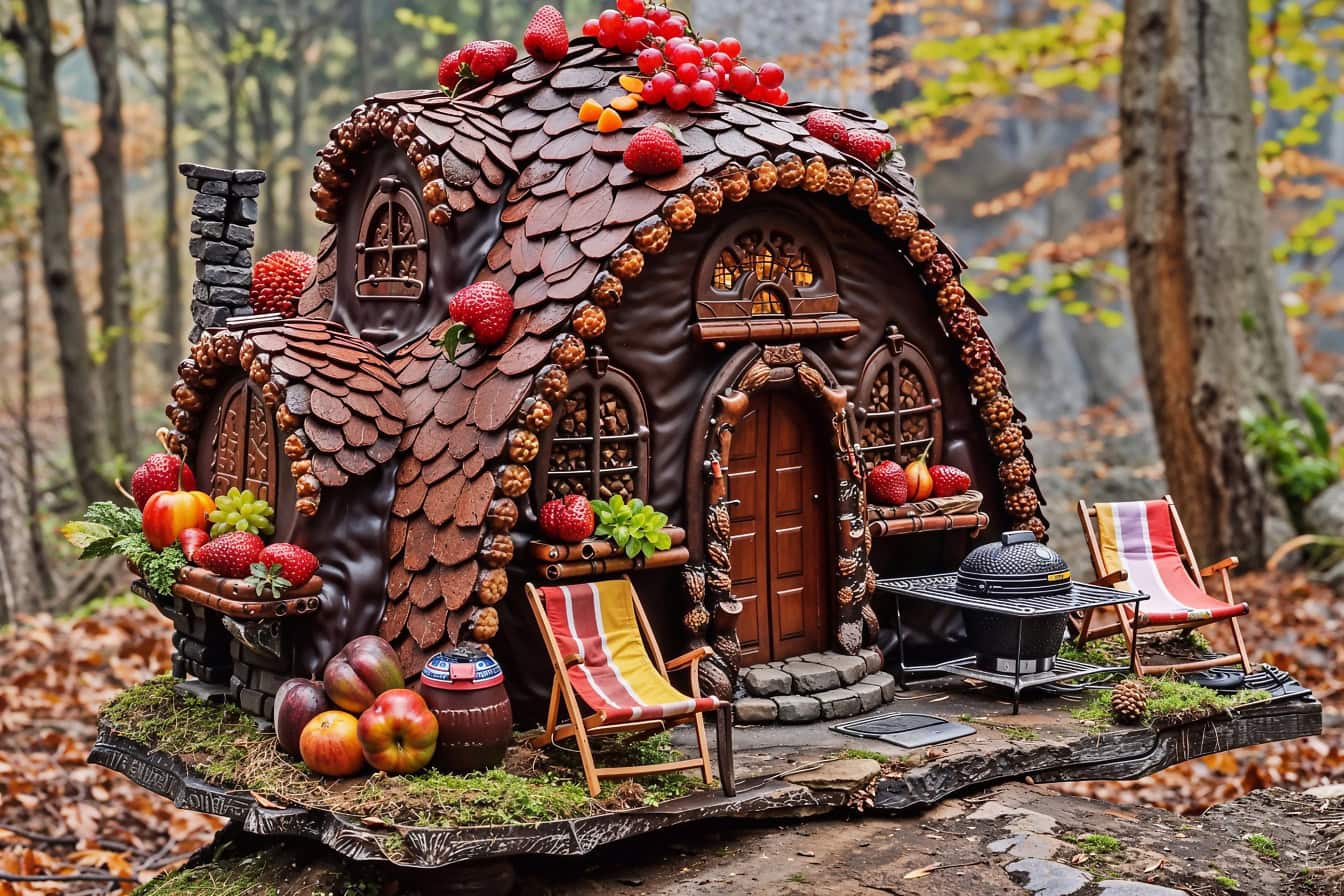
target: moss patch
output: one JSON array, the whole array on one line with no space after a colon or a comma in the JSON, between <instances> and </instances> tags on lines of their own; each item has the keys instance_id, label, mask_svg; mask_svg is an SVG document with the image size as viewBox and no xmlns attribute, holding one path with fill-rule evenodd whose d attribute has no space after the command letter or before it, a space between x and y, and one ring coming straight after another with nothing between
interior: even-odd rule
<instances>
[{"instance_id":1,"label":"moss patch","mask_svg":"<svg viewBox=\"0 0 1344 896\"><path fill-rule=\"evenodd\" d=\"M1262 690L1244 690L1226 694L1188 683L1174 677L1143 678L1149 692L1143 723L1159 727L1184 723L1225 713L1237 707L1270 699L1271 694ZM1111 690L1098 692L1090 702L1073 711L1073 717L1085 721L1107 723L1111 721Z\"/></svg>"},{"instance_id":2,"label":"moss patch","mask_svg":"<svg viewBox=\"0 0 1344 896\"><path fill-rule=\"evenodd\" d=\"M209 863L195 868L178 870L158 877L134 891L134 896L276 896L280 894L329 894L333 896L376 896L383 891L376 869L361 870L342 861L310 861L307 847L287 844L240 856L227 857L230 846L223 847Z\"/></svg>"},{"instance_id":3,"label":"moss patch","mask_svg":"<svg viewBox=\"0 0 1344 896\"><path fill-rule=\"evenodd\" d=\"M849 759L866 759L875 761L880 764L884 764L893 761L893 757L887 755L876 751L856 748L849 748L844 750L839 754L840 758Z\"/></svg>"},{"instance_id":4,"label":"moss patch","mask_svg":"<svg viewBox=\"0 0 1344 896\"><path fill-rule=\"evenodd\" d=\"M1272 839L1265 835L1258 833L1247 834L1245 839L1250 848L1263 857L1273 859L1279 858L1280 853L1278 847Z\"/></svg>"},{"instance_id":5,"label":"moss patch","mask_svg":"<svg viewBox=\"0 0 1344 896\"><path fill-rule=\"evenodd\" d=\"M377 773L339 780L314 775L297 760L280 752L274 737L258 732L252 720L236 707L207 704L174 690L174 679L162 676L127 690L103 707L100 720L113 731L144 746L176 756L197 774L214 783L255 792L277 802L377 818L389 823L444 827L519 823L578 817L602 811L656 804L689 793L697 784L680 773L649 776L626 782L606 781L598 798L591 800L582 781L577 753L563 750L536 751L520 745L512 748L505 767L466 774L449 774L430 769L411 775L393 776ZM666 734L640 739L603 738L598 765L637 765L681 758Z\"/></svg>"}]
</instances>

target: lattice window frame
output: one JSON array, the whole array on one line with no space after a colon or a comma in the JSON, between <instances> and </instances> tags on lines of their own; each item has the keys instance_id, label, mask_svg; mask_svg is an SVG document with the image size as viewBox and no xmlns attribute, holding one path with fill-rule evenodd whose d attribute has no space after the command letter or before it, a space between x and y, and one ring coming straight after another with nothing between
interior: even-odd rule
<instances>
[{"instance_id":1,"label":"lattice window frame","mask_svg":"<svg viewBox=\"0 0 1344 896\"><path fill-rule=\"evenodd\" d=\"M719 321L771 318L780 320L811 319L838 313L839 305L834 267L829 247L811 226L797 221L781 227L779 214L760 213L743 218L721 233L706 251L696 276L699 289L696 305L696 319ZM770 262L762 262L758 250L762 245L770 251ZM762 278L762 272L775 276Z\"/></svg>"},{"instance_id":2,"label":"lattice window frame","mask_svg":"<svg viewBox=\"0 0 1344 896\"><path fill-rule=\"evenodd\" d=\"M647 501L649 485L650 434L646 404L635 380L621 370L608 366L599 374L587 369L570 374L569 391L570 396L583 396L589 410L588 432L579 436L566 436L559 433L566 415L557 412L555 420L543 435L533 487L534 506L538 508L552 497L551 482L556 479L587 479L585 495L591 499L600 498L603 478L628 472L634 479L634 496ZM629 428L626 433L603 435L599 409L604 392L610 392L625 405ZM557 470L553 468L553 453L560 446L570 447L584 444L587 454L587 466L579 470ZM633 447L633 463L602 467L602 447L627 443Z\"/></svg>"},{"instance_id":3,"label":"lattice window frame","mask_svg":"<svg viewBox=\"0 0 1344 896\"><path fill-rule=\"evenodd\" d=\"M419 199L398 175L379 179L378 189L368 200L358 229L359 241L355 244L356 262L355 297L363 301L388 301L417 303L423 300L427 291L429 255L426 217ZM371 243L372 231L379 214L385 212L391 226L402 216L409 228L409 240L400 242L390 226L386 242ZM387 272L395 272L397 261L411 257L410 275L387 276L375 271L374 264L385 255L387 259Z\"/></svg>"},{"instance_id":4,"label":"lattice window frame","mask_svg":"<svg viewBox=\"0 0 1344 896\"><path fill-rule=\"evenodd\" d=\"M929 440L933 441L928 460L930 464L940 462L943 454L943 409L936 375L932 365L921 350L896 333L867 359L861 375L857 393L862 399L861 405L865 412L862 423L859 450L867 458L894 459L903 464L915 458L923 448L923 439L917 444L907 444L904 438L902 420L919 415L927 415L929 422ZM900 406L900 389L902 367L908 367L919 381L927 399L924 404L905 409ZM875 421L890 421L893 442L862 445L869 426ZM873 410L873 394L883 373L889 377L891 410Z\"/></svg>"}]
</instances>

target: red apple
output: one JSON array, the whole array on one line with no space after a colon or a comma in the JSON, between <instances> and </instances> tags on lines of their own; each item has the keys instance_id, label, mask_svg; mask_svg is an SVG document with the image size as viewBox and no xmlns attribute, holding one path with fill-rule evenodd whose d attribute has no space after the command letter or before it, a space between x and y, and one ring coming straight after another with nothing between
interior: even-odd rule
<instances>
[{"instance_id":1,"label":"red apple","mask_svg":"<svg viewBox=\"0 0 1344 896\"><path fill-rule=\"evenodd\" d=\"M327 695L337 706L354 713L361 713L371 705L376 697L386 691L404 687L404 679L396 652L386 640L373 635L365 635L351 641L329 661L324 670L323 681Z\"/></svg>"},{"instance_id":2,"label":"red apple","mask_svg":"<svg viewBox=\"0 0 1344 896\"><path fill-rule=\"evenodd\" d=\"M358 722L358 736L365 760L376 769L393 774L414 773L428 764L437 747L438 731L437 719L417 692L403 688L384 691L361 715Z\"/></svg>"},{"instance_id":3,"label":"red apple","mask_svg":"<svg viewBox=\"0 0 1344 896\"><path fill-rule=\"evenodd\" d=\"M281 685L275 697L274 724L277 738L282 749L292 755L300 755L300 742L303 731L309 722L317 716L333 708L321 683L310 679L292 678Z\"/></svg>"},{"instance_id":4,"label":"red apple","mask_svg":"<svg viewBox=\"0 0 1344 896\"><path fill-rule=\"evenodd\" d=\"M183 531L193 528L204 528L206 524L206 512L202 503L189 491L158 491L147 500L142 512L142 529L150 545L156 550L162 550L175 542Z\"/></svg>"},{"instance_id":5,"label":"red apple","mask_svg":"<svg viewBox=\"0 0 1344 896\"><path fill-rule=\"evenodd\" d=\"M303 729L299 744L301 757L308 768L321 775L336 777L347 777L357 774L364 766L364 759L358 736L358 722L354 716L339 710L331 710L318 714Z\"/></svg>"}]
</instances>

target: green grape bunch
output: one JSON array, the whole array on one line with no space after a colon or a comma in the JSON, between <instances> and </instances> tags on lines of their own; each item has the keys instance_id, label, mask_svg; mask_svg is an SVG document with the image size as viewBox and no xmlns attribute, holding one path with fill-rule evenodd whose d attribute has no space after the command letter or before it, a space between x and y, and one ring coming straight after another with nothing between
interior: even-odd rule
<instances>
[{"instance_id":1,"label":"green grape bunch","mask_svg":"<svg viewBox=\"0 0 1344 896\"><path fill-rule=\"evenodd\" d=\"M275 512L268 502L255 496L251 490L240 490L233 486L228 492L215 498L216 509L209 514L208 518L211 524L210 536L214 538L231 531L250 532L264 537L274 533L273 517Z\"/></svg>"}]
</instances>

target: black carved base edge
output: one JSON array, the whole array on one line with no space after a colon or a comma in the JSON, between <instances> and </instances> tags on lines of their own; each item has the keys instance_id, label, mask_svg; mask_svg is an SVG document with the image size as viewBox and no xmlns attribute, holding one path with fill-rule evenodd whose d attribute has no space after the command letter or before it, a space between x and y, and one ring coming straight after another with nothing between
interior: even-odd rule
<instances>
[{"instance_id":1,"label":"black carved base edge","mask_svg":"<svg viewBox=\"0 0 1344 896\"><path fill-rule=\"evenodd\" d=\"M893 811L930 806L962 792L1029 777L1037 783L1097 780L1121 780L1141 777L1198 757L1259 744L1315 735L1322 731L1322 704L1306 695L1238 709L1233 714L1209 718L1163 728L1114 729L1102 735L1084 736L1068 744L1022 742L1015 750L990 753L968 753L909 770L902 777L880 779L874 797L874 808Z\"/></svg>"},{"instance_id":2,"label":"black carved base edge","mask_svg":"<svg viewBox=\"0 0 1344 896\"><path fill-rule=\"evenodd\" d=\"M178 807L238 820L247 833L271 836L300 836L317 840L346 857L360 861L385 861L410 868L433 868L475 860L524 855L583 855L598 847L641 834L704 819L823 813L841 805L846 795L838 791L823 792L770 780L736 798L726 798L715 792L701 792L654 807L554 821L514 825L453 828L389 827L374 829L362 825L357 818L316 809L295 808L275 809L263 807L248 792L228 790L202 780L174 757L150 749L103 728L87 760L117 772L149 790L172 800Z\"/></svg>"}]
</instances>

